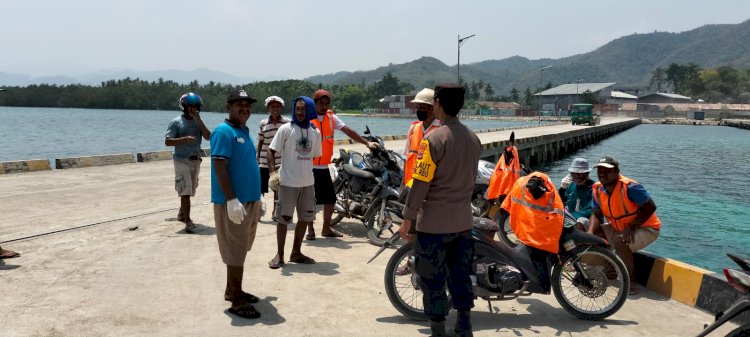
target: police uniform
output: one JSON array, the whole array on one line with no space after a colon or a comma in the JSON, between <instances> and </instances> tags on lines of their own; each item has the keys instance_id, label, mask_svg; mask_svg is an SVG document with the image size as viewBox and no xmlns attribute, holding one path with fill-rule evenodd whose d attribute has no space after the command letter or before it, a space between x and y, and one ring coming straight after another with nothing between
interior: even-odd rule
<instances>
[{"instance_id":1,"label":"police uniform","mask_svg":"<svg viewBox=\"0 0 750 337\"><path fill-rule=\"evenodd\" d=\"M416 270L423 288L425 313L431 321L444 321L449 308L445 291L446 279L451 278L448 283L452 298L453 307L460 311L469 311L473 306L472 284L469 277L473 255L473 241L471 233L473 222L471 201L477 169L477 165L481 152L481 143L475 134L456 119L444 121L442 126L425 138L420 144L417 164L412 175L414 182L406 202L404 214L406 219L416 220L416 240L415 244Z\"/></svg>"}]
</instances>

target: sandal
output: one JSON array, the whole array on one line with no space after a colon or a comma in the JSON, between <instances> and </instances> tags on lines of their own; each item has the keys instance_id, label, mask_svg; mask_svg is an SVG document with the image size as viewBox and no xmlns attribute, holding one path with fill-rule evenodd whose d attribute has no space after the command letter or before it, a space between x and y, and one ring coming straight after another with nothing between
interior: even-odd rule
<instances>
[{"instance_id":1,"label":"sandal","mask_svg":"<svg viewBox=\"0 0 750 337\"><path fill-rule=\"evenodd\" d=\"M0 259L15 258L20 256L20 253L13 251L2 249L0 247Z\"/></svg>"},{"instance_id":2,"label":"sandal","mask_svg":"<svg viewBox=\"0 0 750 337\"><path fill-rule=\"evenodd\" d=\"M324 237L343 237L343 234L332 230L330 233L320 234Z\"/></svg>"},{"instance_id":3,"label":"sandal","mask_svg":"<svg viewBox=\"0 0 750 337\"><path fill-rule=\"evenodd\" d=\"M632 286L629 288L628 295L637 295L639 293L639 289L641 289L637 286Z\"/></svg>"},{"instance_id":4,"label":"sandal","mask_svg":"<svg viewBox=\"0 0 750 337\"><path fill-rule=\"evenodd\" d=\"M290 257L290 262L291 262L302 264L315 264L316 262L315 260L307 256L303 255L298 255L300 256L296 256L293 258Z\"/></svg>"},{"instance_id":5,"label":"sandal","mask_svg":"<svg viewBox=\"0 0 750 337\"><path fill-rule=\"evenodd\" d=\"M247 305L249 306L243 306L238 308L234 308L232 307L228 309L228 312L237 316L248 319L255 319L260 317L262 315L251 305Z\"/></svg>"},{"instance_id":6,"label":"sandal","mask_svg":"<svg viewBox=\"0 0 750 337\"><path fill-rule=\"evenodd\" d=\"M278 269L284 265L284 261L275 257L267 263L270 269Z\"/></svg>"},{"instance_id":7,"label":"sandal","mask_svg":"<svg viewBox=\"0 0 750 337\"><path fill-rule=\"evenodd\" d=\"M260 299L256 296L249 293L243 291L241 296L242 296L245 302L250 303L258 303ZM225 296L225 300L230 302L233 300L232 297L229 297Z\"/></svg>"},{"instance_id":8,"label":"sandal","mask_svg":"<svg viewBox=\"0 0 750 337\"><path fill-rule=\"evenodd\" d=\"M305 238L307 239L305 240L309 240L312 241L316 239L316 236L314 232L310 232L312 233L308 233Z\"/></svg>"}]
</instances>

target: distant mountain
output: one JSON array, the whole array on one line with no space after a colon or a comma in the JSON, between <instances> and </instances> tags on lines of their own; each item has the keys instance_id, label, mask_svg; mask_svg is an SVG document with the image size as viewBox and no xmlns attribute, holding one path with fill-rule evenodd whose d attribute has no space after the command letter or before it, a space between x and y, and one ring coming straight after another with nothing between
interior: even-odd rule
<instances>
[{"instance_id":1,"label":"distant mountain","mask_svg":"<svg viewBox=\"0 0 750 337\"><path fill-rule=\"evenodd\" d=\"M492 85L498 94L506 94L514 87L522 92L527 86L533 90L548 83L557 84L581 82L616 82L616 88L628 88L645 89L651 76L651 71L658 66L665 67L672 63L684 64L695 63L702 67L715 67L727 65L737 68L750 68L750 20L737 24L708 25L680 33L657 32L644 34L634 34L614 40L591 52L558 59L544 59L532 60L519 56L461 65L461 77L468 82L481 80ZM414 61L396 65L392 64L369 71L345 72L310 77L305 79L314 83L333 84L343 84L370 83L379 79L389 70L401 80L413 84L415 88L428 87L440 81L456 81L456 67L447 65L433 57L423 57ZM540 68L549 65L553 66L540 74Z\"/></svg>"},{"instance_id":2,"label":"distant mountain","mask_svg":"<svg viewBox=\"0 0 750 337\"><path fill-rule=\"evenodd\" d=\"M180 70L148 71L118 70L101 70L72 77L66 76L31 77L31 76L20 74L0 72L0 86L27 86L33 84L58 84L56 85L79 84L98 85L102 82L114 79L135 78L148 81L156 81L160 78L173 81L179 83L186 84L194 80L198 80L202 85L211 81L219 83L232 84L245 84L259 81L259 79L251 77L240 77L221 72L203 68L190 71ZM277 80L282 78L276 77L274 78L267 78L263 80Z\"/></svg>"}]
</instances>

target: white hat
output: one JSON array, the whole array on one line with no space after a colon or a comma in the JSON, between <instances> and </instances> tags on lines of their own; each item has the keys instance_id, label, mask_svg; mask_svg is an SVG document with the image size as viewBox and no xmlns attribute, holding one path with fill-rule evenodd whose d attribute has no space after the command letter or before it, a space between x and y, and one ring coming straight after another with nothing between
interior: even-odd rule
<instances>
[{"instance_id":1,"label":"white hat","mask_svg":"<svg viewBox=\"0 0 750 337\"><path fill-rule=\"evenodd\" d=\"M434 105L434 96L435 94L433 89L425 88L416 94L415 99L411 100L411 103L422 103L430 105Z\"/></svg>"},{"instance_id":2,"label":"white hat","mask_svg":"<svg viewBox=\"0 0 750 337\"><path fill-rule=\"evenodd\" d=\"M567 170L572 173L587 173L591 170L587 161L585 158L579 158L581 157L573 159L570 168Z\"/></svg>"},{"instance_id":3,"label":"white hat","mask_svg":"<svg viewBox=\"0 0 750 337\"><path fill-rule=\"evenodd\" d=\"M283 106L285 105L284 100L281 98L277 96L270 96L265 99L265 106L268 106L269 103L274 101L278 102Z\"/></svg>"}]
</instances>

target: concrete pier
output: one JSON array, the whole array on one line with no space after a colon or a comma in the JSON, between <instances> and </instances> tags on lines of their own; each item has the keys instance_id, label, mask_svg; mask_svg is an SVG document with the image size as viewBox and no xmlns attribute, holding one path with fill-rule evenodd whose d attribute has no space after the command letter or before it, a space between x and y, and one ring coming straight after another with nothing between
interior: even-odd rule
<instances>
[{"instance_id":1,"label":"concrete pier","mask_svg":"<svg viewBox=\"0 0 750 337\"><path fill-rule=\"evenodd\" d=\"M276 271L266 267L276 250L276 227L266 213L259 225L256 240L245 264L244 289L262 298L256 306L263 316L257 320L245 320L229 314L224 300L225 268L219 256L210 201L210 161L203 160L198 191L193 201L192 217L199 227L198 235L183 234L183 224L174 220L179 202L174 190L173 166L170 160L161 161L0 175L0 245L22 253L20 258L0 260L0 334L6 336L121 336L125 335L198 336L410 336L429 334L429 324L406 319L391 306L383 289L383 271L391 252L387 251L370 265L365 263L378 249L367 242L364 226L358 221L345 220L335 228L347 235L339 239L320 238L303 243L303 252L318 260L316 265L289 264ZM607 320L596 322L579 321L563 310L552 295L535 295L516 300L492 303L490 313L486 302L476 301L473 316L474 336L688 336L697 334L705 323L714 320L712 315L643 288L638 296L630 296L621 310ZM567 125L517 130L518 139L539 137L559 128L586 129ZM480 133L483 144L506 139L511 131ZM722 336L737 326L729 323L714 334ZM387 143L392 150L404 145L403 140ZM290 225L287 243L288 255L293 230ZM455 313L447 318L450 327L455 320ZM320 234L320 213L315 226ZM270 193L264 198L270 206ZM350 145L363 151L362 145Z\"/></svg>"}]
</instances>

